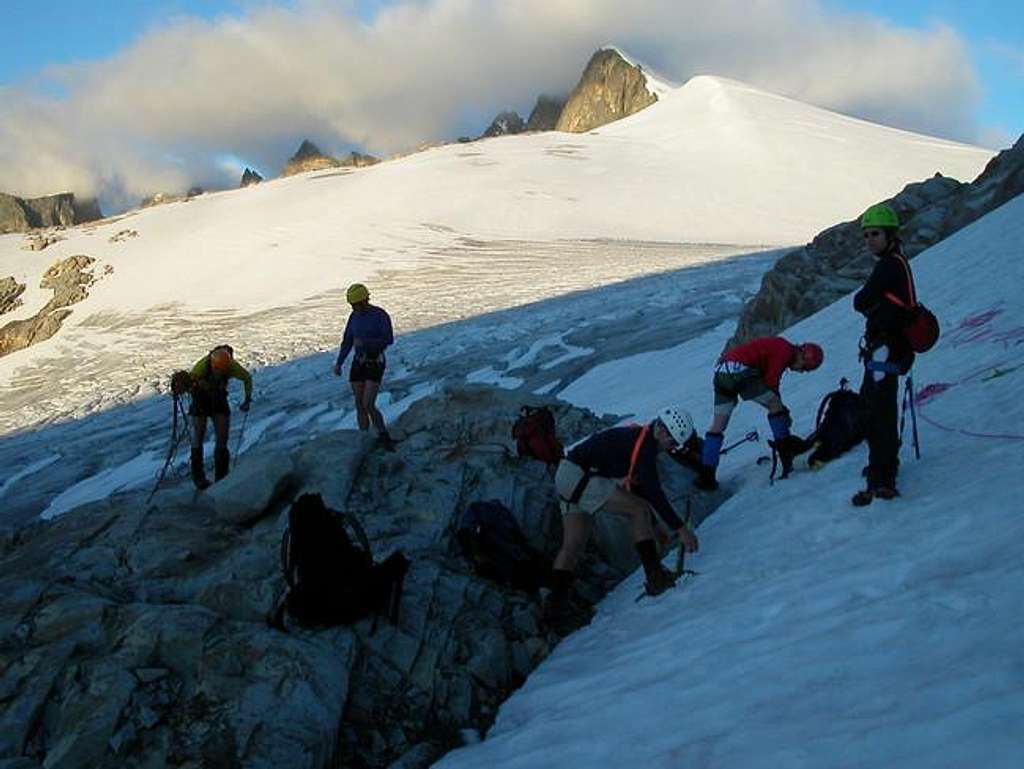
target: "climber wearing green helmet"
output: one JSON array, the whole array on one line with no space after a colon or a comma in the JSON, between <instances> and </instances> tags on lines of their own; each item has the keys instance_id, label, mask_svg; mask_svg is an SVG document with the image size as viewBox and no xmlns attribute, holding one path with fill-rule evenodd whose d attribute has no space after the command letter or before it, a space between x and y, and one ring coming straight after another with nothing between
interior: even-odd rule
<instances>
[{"instance_id":1,"label":"climber wearing green helmet","mask_svg":"<svg viewBox=\"0 0 1024 769\"><path fill-rule=\"evenodd\" d=\"M854 309L865 316L866 324L860 353L865 369L860 391L865 407L865 430L869 453L865 489L855 494L852 501L855 506L868 505L876 498L891 499L899 495L895 485L898 468L898 377L909 372L915 357L902 333L907 321L907 308L915 303L912 274L898 238L899 220L897 213L890 205L884 203L870 206L861 218L860 223L866 247L878 259L865 285L854 295Z\"/></svg>"},{"instance_id":2,"label":"climber wearing green helmet","mask_svg":"<svg viewBox=\"0 0 1024 769\"><path fill-rule=\"evenodd\" d=\"M372 423L378 434L381 445L390 450L394 450L394 443L386 428L383 417L375 404L386 365L384 350L394 342L391 319L385 310L369 303L370 296L367 287L360 283L354 283L346 290L346 299L352 310L347 322L333 372L337 376L341 375L342 366L349 352L355 350L349 378L355 401L359 430L367 430Z\"/></svg>"}]
</instances>

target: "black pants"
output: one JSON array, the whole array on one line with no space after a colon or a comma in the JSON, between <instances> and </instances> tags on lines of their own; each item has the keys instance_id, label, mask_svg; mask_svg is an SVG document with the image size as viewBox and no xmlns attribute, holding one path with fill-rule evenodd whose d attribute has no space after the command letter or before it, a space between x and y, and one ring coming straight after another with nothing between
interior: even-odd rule
<instances>
[{"instance_id":1,"label":"black pants","mask_svg":"<svg viewBox=\"0 0 1024 769\"><path fill-rule=\"evenodd\" d=\"M899 378L897 374L887 372L881 381L875 381L874 372L866 371L860 389L864 405L865 435L869 449L869 459L867 471L867 488L872 489L881 487L894 488L899 465L898 455L900 446L898 430L898 396Z\"/></svg>"}]
</instances>

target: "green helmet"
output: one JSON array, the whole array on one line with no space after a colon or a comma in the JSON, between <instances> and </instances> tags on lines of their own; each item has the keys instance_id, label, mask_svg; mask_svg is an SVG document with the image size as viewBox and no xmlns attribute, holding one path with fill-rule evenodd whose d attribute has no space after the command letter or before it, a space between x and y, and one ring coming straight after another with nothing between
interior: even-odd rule
<instances>
[{"instance_id":1,"label":"green helmet","mask_svg":"<svg viewBox=\"0 0 1024 769\"><path fill-rule=\"evenodd\" d=\"M867 209L862 216L860 222L861 229L878 228L897 228L900 226L898 217L894 209L890 206L883 203L872 205Z\"/></svg>"}]
</instances>

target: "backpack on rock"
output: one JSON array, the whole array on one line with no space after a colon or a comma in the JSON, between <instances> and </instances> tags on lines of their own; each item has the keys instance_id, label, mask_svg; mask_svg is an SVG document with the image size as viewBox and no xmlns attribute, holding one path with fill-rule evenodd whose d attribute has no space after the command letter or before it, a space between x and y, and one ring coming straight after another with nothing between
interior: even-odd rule
<instances>
[{"instance_id":1,"label":"backpack on rock","mask_svg":"<svg viewBox=\"0 0 1024 769\"><path fill-rule=\"evenodd\" d=\"M547 560L530 546L511 512L499 500L472 502L460 517L456 537L463 553L478 575L508 586L534 594L543 586L548 586L550 579L550 566Z\"/></svg>"},{"instance_id":2,"label":"backpack on rock","mask_svg":"<svg viewBox=\"0 0 1024 769\"><path fill-rule=\"evenodd\" d=\"M563 457L563 447L556 435L554 414L549 407L533 407L525 405L521 407L520 416L512 426L512 436L517 445L517 452L520 457L530 456L550 464L557 464Z\"/></svg>"},{"instance_id":3,"label":"backpack on rock","mask_svg":"<svg viewBox=\"0 0 1024 769\"><path fill-rule=\"evenodd\" d=\"M283 629L283 615L286 610L299 624L309 627L321 627L354 623L372 613L386 615L392 623L396 623L403 582L410 563L401 552L394 553L381 563L375 564L364 529L354 516L327 508L320 494L304 494L295 501L289 511L289 523L281 541L281 562L288 589L269 621L272 626Z\"/></svg>"}]
</instances>

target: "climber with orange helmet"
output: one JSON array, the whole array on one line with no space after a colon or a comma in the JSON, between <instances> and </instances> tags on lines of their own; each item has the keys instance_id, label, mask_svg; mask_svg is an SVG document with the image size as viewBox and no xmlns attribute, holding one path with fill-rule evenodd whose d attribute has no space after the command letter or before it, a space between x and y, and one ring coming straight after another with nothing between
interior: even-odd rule
<instances>
[{"instance_id":1,"label":"climber with orange helmet","mask_svg":"<svg viewBox=\"0 0 1024 769\"><path fill-rule=\"evenodd\" d=\"M559 633L587 621L571 599L575 570L592 531L596 515L614 514L625 515L630 519L632 540L646 577L645 590L650 595L657 595L674 586L677 576L663 566L659 558L652 519L654 513L677 538L681 547L690 553L700 548L697 537L673 509L662 488L657 469L657 453L676 450L688 443L695 433L691 416L685 409L668 405L648 424L613 427L597 433L568 449L557 467L554 480L562 511L563 539L551 572L551 590L544 607L544 618Z\"/></svg>"},{"instance_id":2,"label":"climber with orange helmet","mask_svg":"<svg viewBox=\"0 0 1024 769\"><path fill-rule=\"evenodd\" d=\"M352 309L345 327L338 355L333 370L334 376L340 376L343 364L350 351L354 351L349 379L355 402L358 427L363 431L368 430L371 422L377 432L380 444L391 451L395 446L386 428L383 416L375 405L386 365L384 350L395 342L390 316L384 309L370 304L368 287L360 283L354 283L346 290L346 299Z\"/></svg>"},{"instance_id":3,"label":"climber with orange helmet","mask_svg":"<svg viewBox=\"0 0 1024 769\"><path fill-rule=\"evenodd\" d=\"M243 382L245 397L239 408L246 413L251 406L252 378L248 371L234 359L232 346L220 344L198 361L191 370L191 407L189 411L193 423L191 457L191 470L193 483L199 489L206 489L211 483L205 476L203 443L205 438L207 419L213 419L215 431L215 480L220 480L227 475L230 469L230 452L228 446L228 438L230 426L230 408L228 402L228 384L230 379L237 379Z\"/></svg>"},{"instance_id":4,"label":"climber with orange helmet","mask_svg":"<svg viewBox=\"0 0 1024 769\"><path fill-rule=\"evenodd\" d=\"M801 372L816 370L823 362L824 354L820 345L810 342L795 345L781 337L761 337L728 349L721 355L716 366L713 382L714 392L714 416L711 427L705 434L701 460L702 466L694 485L703 490L717 490L716 472L724 439L724 431L740 398L757 402L768 410L768 422L785 471L791 465L793 456L800 452L791 446L796 441L804 442L790 435L791 417L780 396L781 377L786 370Z\"/></svg>"}]
</instances>

